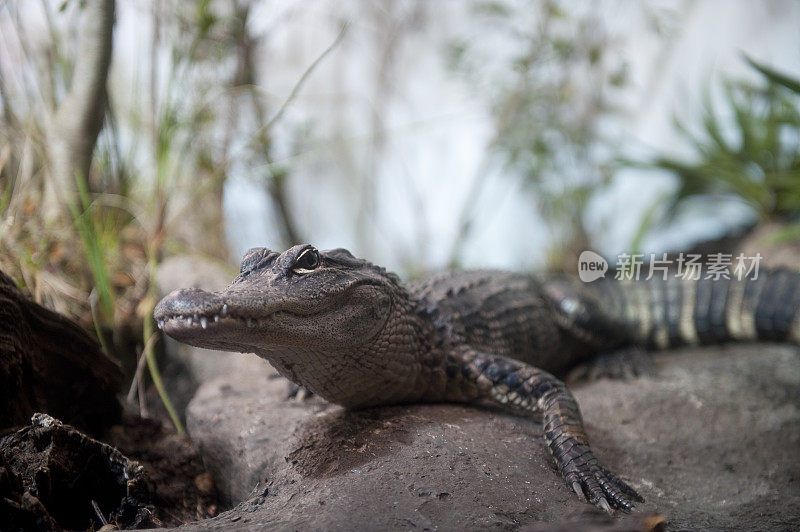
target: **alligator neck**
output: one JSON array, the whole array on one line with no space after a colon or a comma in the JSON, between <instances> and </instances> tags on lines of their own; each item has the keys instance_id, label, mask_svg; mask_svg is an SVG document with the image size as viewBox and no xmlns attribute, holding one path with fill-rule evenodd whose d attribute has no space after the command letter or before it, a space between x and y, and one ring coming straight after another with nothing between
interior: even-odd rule
<instances>
[{"instance_id":1,"label":"alligator neck","mask_svg":"<svg viewBox=\"0 0 800 532\"><path fill-rule=\"evenodd\" d=\"M266 344L255 350L256 354L269 361L282 375L303 386L327 400L348 407L365 407L379 404L415 402L423 397L430 398L442 395L443 362L445 355L435 329L427 315L416 311L417 302L411 299L403 288L394 296L392 312L378 335L361 345L344 348L329 348L323 349L300 346L276 346Z\"/></svg>"}]
</instances>

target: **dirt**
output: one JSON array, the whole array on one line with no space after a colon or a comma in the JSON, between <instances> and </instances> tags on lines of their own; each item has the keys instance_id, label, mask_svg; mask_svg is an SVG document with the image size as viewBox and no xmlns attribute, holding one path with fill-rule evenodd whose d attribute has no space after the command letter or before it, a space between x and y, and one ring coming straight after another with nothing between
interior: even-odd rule
<instances>
[{"instance_id":1,"label":"dirt","mask_svg":"<svg viewBox=\"0 0 800 532\"><path fill-rule=\"evenodd\" d=\"M175 526L215 516L219 510L216 488L212 477L206 469L203 461L196 451L187 435L178 435L160 421L142 418L126 413L119 424L112 427L104 436L105 441L142 465L152 483L153 526Z\"/></svg>"},{"instance_id":2,"label":"dirt","mask_svg":"<svg viewBox=\"0 0 800 532\"><path fill-rule=\"evenodd\" d=\"M0 440L0 529L20 530L98 529L104 520L123 529L174 526L214 516L218 511L216 490L213 480L186 436L178 436L159 422L125 414L121 423L110 428L101 441L90 438L76 429L49 416L36 414L30 424L8 434Z\"/></svg>"}]
</instances>

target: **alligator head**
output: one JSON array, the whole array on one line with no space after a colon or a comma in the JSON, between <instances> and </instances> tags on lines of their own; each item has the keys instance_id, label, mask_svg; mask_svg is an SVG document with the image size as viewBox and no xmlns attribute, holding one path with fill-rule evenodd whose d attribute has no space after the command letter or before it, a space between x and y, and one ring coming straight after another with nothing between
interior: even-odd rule
<instances>
[{"instance_id":1,"label":"alligator head","mask_svg":"<svg viewBox=\"0 0 800 532\"><path fill-rule=\"evenodd\" d=\"M239 274L228 288L219 292L209 292L198 289L177 290L166 296L155 308L154 316L164 333L182 342L199 347L242 352L253 352L267 359L285 376L334 402L347 405L361 403L370 396L367 390L359 390L359 381L376 375L369 375L370 357L386 355L385 346L394 344L389 340L396 335L408 336L408 320L401 319L389 326L392 316L408 314L408 296L395 275L366 261L354 257L344 249L319 251L310 245L297 245L280 254L265 248L252 248L244 254Z\"/></svg>"}]
</instances>

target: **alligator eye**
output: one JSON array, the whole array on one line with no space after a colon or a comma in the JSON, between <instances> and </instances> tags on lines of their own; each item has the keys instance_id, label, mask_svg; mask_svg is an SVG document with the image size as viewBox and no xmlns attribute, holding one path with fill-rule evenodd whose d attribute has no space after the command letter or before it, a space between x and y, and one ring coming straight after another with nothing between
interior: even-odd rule
<instances>
[{"instance_id":1,"label":"alligator eye","mask_svg":"<svg viewBox=\"0 0 800 532\"><path fill-rule=\"evenodd\" d=\"M314 248L308 248L301 253L294 262L292 266L292 270L294 273L301 274L309 273L315 269L320 265L321 259L318 251Z\"/></svg>"}]
</instances>

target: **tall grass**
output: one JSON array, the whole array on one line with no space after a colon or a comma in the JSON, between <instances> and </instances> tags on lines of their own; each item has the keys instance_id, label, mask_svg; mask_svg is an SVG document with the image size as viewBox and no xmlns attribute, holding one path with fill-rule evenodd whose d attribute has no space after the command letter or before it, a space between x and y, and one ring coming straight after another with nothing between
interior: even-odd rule
<instances>
[{"instance_id":1,"label":"tall grass","mask_svg":"<svg viewBox=\"0 0 800 532\"><path fill-rule=\"evenodd\" d=\"M58 14L47 1L35 8L14 4L0 5L0 20L4 29L0 44L7 47L14 62L0 61L0 96L3 112L0 127L0 266L41 302L80 321L85 327L94 327L107 354L115 354L129 371L136 366L137 343L162 402L178 431L184 430L159 373L153 342L152 309L158 297L155 280L165 247L175 250L191 248L224 258L226 254L220 221L222 184L227 176L228 146L219 147L218 136L237 125L226 120L231 92L219 80L233 79L237 45L236 1L230 0L206 0L187 6L176 0L153 3L154 40L141 46L141 64L154 66L131 74L123 68L109 83L109 97L105 125L95 149L90 175L75 175L76 199L68 202L67 218L45 223L40 209L46 183L51 180L47 122L64 95L72 71L79 3L66 4ZM32 32L21 12L40 8L47 22L45 46ZM167 68L156 68L166 56Z\"/></svg>"},{"instance_id":2,"label":"tall grass","mask_svg":"<svg viewBox=\"0 0 800 532\"><path fill-rule=\"evenodd\" d=\"M72 215L74 223L84 248L88 265L94 280L94 288L97 292L101 310L102 324L106 326L113 323L115 302L115 295L112 288L107 267L106 254L109 250L109 245L100 239L100 234L91 213L91 204L85 178L77 172L75 177L80 205L71 202L68 206Z\"/></svg>"}]
</instances>

